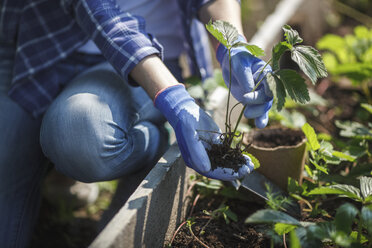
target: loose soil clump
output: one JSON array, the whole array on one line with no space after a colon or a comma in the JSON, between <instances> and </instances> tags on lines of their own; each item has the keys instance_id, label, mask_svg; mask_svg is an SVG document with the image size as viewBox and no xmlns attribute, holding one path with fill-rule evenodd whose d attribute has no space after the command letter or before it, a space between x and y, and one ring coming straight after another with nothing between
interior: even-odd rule
<instances>
[{"instance_id":1,"label":"loose soil clump","mask_svg":"<svg viewBox=\"0 0 372 248\"><path fill-rule=\"evenodd\" d=\"M230 147L226 144L222 143L224 144L213 144L211 145L211 149L207 149L207 153L210 159L212 171L213 169L214 171L217 167L228 168L232 169L234 172L238 172L242 165L246 164L246 159L243 155L241 150L238 148L234 148Z\"/></svg>"}]
</instances>

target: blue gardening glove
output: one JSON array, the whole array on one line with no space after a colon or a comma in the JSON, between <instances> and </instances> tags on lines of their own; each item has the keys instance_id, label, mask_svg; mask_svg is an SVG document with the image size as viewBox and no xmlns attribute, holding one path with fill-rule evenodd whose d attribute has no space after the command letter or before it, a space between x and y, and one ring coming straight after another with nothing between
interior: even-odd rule
<instances>
[{"instance_id":1,"label":"blue gardening glove","mask_svg":"<svg viewBox=\"0 0 372 248\"><path fill-rule=\"evenodd\" d=\"M154 101L156 107L161 111L175 131L177 142L186 165L203 175L212 178L228 181L243 177L253 170L253 165L248 156L246 164L242 166L238 172L234 172L232 169L224 168L218 168L212 171L210 161L205 148L209 148L211 144L218 143L221 131L211 117L207 114L195 103L193 99L186 90L182 84L169 87L157 94Z\"/></svg>"},{"instance_id":2,"label":"blue gardening glove","mask_svg":"<svg viewBox=\"0 0 372 248\"><path fill-rule=\"evenodd\" d=\"M231 66L232 70L231 79L231 93L238 101L247 106L244 113L246 118L254 118L256 126L259 128L264 128L268 122L268 112L272 105L272 94L267 84L266 79L263 80L257 89L253 92L251 92L255 85L267 72L271 71L271 67L268 65L265 70L261 75L259 79L257 78L265 64L264 61L250 54L250 52L244 47L231 48ZM228 50L221 43L216 51L216 56L221 66L224 80L228 88L229 86L229 57ZM243 36L239 36L238 41L246 41Z\"/></svg>"}]
</instances>

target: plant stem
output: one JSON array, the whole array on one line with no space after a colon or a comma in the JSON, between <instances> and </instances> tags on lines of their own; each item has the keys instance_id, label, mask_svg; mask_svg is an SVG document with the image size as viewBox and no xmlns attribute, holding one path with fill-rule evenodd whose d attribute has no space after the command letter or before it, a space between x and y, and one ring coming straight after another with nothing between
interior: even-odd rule
<instances>
[{"instance_id":1,"label":"plant stem","mask_svg":"<svg viewBox=\"0 0 372 248\"><path fill-rule=\"evenodd\" d=\"M358 225L357 241L359 243L361 242L361 238L362 226L362 220L360 212L358 215L359 218Z\"/></svg>"},{"instance_id":2,"label":"plant stem","mask_svg":"<svg viewBox=\"0 0 372 248\"><path fill-rule=\"evenodd\" d=\"M234 133L236 132L239 124L246 108L248 106L246 105L245 104L239 116L233 132ZM266 63L262 69L261 70L257 78L260 78L265 69L269 64L271 62L272 58L270 58ZM255 91L261 83L266 76L266 75L263 77L262 77L252 90L251 89L250 93ZM229 145L231 145L232 141L232 139L230 143L229 141Z\"/></svg>"},{"instance_id":3,"label":"plant stem","mask_svg":"<svg viewBox=\"0 0 372 248\"><path fill-rule=\"evenodd\" d=\"M198 194L195 198L194 200L189 214L188 217L192 217L191 216L193 212L194 208L195 207L197 202L200 197L200 194Z\"/></svg>"},{"instance_id":4,"label":"plant stem","mask_svg":"<svg viewBox=\"0 0 372 248\"><path fill-rule=\"evenodd\" d=\"M228 51L229 55L229 87L228 94L227 105L226 112L225 127L225 131L226 133L230 133L231 131L230 123L228 123L229 109L230 100L231 88L231 80L232 76L231 69L231 50L229 47Z\"/></svg>"},{"instance_id":5,"label":"plant stem","mask_svg":"<svg viewBox=\"0 0 372 248\"><path fill-rule=\"evenodd\" d=\"M182 222L175 232L170 242L169 246L171 247L174 240L177 234L182 227L183 225L187 223L187 221L183 221L185 222Z\"/></svg>"},{"instance_id":6,"label":"plant stem","mask_svg":"<svg viewBox=\"0 0 372 248\"><path fill-rule=\"evenodd\" d=\"M261 78L260 77L264 71L265 69L269 64L272 60L272 58L270 58L266 63L262 69L261 70L257 78ZM260 84L263 79L264 79L266 75L255 85L255 87L250 91L252 92L256 90Z\"/></svg>"},{"instance_id":7,"label":"plant stem","mask_svg":"<svg viewBox=\"0 0 372 248\"><path fill-rule=\"evenodd\" d=\"M200 233L203 233L205 228L208 226L211 221L212 221L213 217L211 215L211 217L207 222L202 228L200 231Z\"/></svg>"},{"instance_id":8,"label":"plant stem","mask_svg":"<svg viewBox=\"0 0 372 248\"><path fill-rule=\"evenodd\" d=\"M193 233L191 225L187 226L189 227L189 230L191 234L200 244L206 248L208 248L210 247L205 244Z\"/></svg>"},{"instance_id":9,"label":"plant stem","mask_svg":"<svg viewBox=\"0 0 372 248\"><path fill-rule=\"evenodd\" d=\"M283 244L285 248L287 248L286 240L286 236L285 235L287 234L283 234Z\"/></svg>"}]
</instances>

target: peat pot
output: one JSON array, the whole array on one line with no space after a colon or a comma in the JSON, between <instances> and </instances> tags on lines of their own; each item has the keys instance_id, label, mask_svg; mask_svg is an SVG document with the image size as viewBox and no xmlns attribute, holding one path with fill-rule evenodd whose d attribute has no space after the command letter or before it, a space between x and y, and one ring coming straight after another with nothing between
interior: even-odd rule
<instances>
[{"instance_id":1,"label":"peat pot","mask_svg":"<svg viewBox=\"0 0 372 248\"><path fill-rule=\"evenodd\" d=\"M277 185L284 190L287 190L288 176L296 180L300 183L302 182L302 174L304 169L304 165L306 152L306 140L305 136L301 130L297 130L280 127L275 128L255 129L245 136L243 142L246 144L252 143L248 149L248 152L254 155L259 161L261 166L257 170Z\"/></svg>"}]
</instances>

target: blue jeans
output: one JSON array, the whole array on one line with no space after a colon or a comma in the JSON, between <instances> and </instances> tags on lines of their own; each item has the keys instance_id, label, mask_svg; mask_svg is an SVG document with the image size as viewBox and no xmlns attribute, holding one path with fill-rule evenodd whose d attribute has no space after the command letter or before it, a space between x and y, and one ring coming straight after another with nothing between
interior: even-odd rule
<instances>
[{"instance_id":1,"label":"blue jeans","mask_svg":"<svg viewBox=\"0 0 372 248\"><path fill-rule=\"evenodd\" d=\"M0 229L0 247L26 247L29 241L39 208L41 183L46 171L45 157L52 161L58 171L77 180L85 182L91 182L114 179L137 171L150 164L154 165L168 147L168 138L167 133L163 126L165 119L154 106L151 100L141 87L131 87L123 81L109 64L104 63L88 68L80 63L74 63L61 65L70 70L83 71L68 84L50 106L42 118L35 120L6 95L11 81L14 51L14 47L0 42ZM169 66L171 70L178 71L178 67L172 61Z\"/></svg>"}]
</instances>

